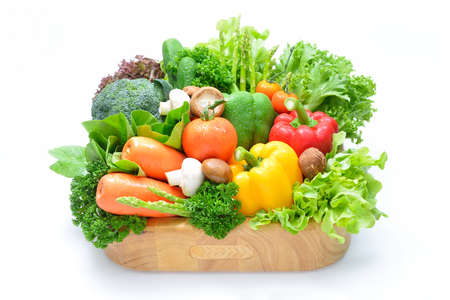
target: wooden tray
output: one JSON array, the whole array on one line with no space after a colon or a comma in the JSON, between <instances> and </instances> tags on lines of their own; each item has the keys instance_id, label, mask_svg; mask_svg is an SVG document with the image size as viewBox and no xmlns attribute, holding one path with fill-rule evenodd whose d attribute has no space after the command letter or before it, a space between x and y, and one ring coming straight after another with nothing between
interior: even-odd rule
<instances>
[{"instance_id":1,"label":"wooden tray","mask_svg":"<svg viewBox=\"0 0 450 300\"><path fill-rule=\"evenodd\" d=\"M143 233L139 235L131 234L120 243L110 244L105 250L106 255L115 262L125 267L137 270L158 271L230 271L243 272L276 271L300 271L317 269L334 263L344 255L350 245L350 235L343 228L336 228L337 232L345 237L346 241L343 245L330 238L321 231L320 224L311 222L305 230L296 235L287 232L277 224L270 224L257 231L251 229L247 221L230 232L225 239L218 240L206 235L200 230L191 226L186 218L157 218L149 219L148 225Z\"/></svg>"}]
</instances>

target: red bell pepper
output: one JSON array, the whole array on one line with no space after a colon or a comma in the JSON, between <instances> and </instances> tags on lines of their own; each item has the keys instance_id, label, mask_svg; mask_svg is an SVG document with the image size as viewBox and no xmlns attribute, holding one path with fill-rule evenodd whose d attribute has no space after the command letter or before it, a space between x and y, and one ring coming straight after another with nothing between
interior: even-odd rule
<instances>
[{"instance_id":1,"label":"red bell pepper","mask_svg":"<svg viewBox=\"0 0 450 300\"><path fill-rule=\"evenodd\" d=\"M332 144L333 134L338 132L338 125L336 121L325 113L319 111L312 113L304 108L298 99L289 98L285 100L285 105L291 113L283 113L276 117L274 124L269 134L269 141L281 141L286 143L294 149L298 156L307 148L314 147L318 149L325 154L332 150Z\"/></svg>"}]
</instances>

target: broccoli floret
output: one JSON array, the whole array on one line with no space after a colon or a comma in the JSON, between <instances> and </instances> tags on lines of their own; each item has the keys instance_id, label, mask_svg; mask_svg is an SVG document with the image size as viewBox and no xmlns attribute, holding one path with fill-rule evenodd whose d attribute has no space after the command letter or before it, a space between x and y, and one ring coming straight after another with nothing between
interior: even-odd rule
<instances>
[{"instance_id":1,"label":"broccoli floret","mask_svg":"<svg viewBox=\"0 0 450 300\"><path fill-rule=\"evenodd\" d=\"M161 121L162 120L159 114L159 103L166 100L165 95L160 85L151 82L147 79L142 78L133 80L125 79L118 80L107 85L94 99L91 110L93 120L102 120L109 116L120 112L124 113L127 118L130 119L130 115L133 110L144 110L148 111L154 116Z\"/></svg>"}]
</instances>

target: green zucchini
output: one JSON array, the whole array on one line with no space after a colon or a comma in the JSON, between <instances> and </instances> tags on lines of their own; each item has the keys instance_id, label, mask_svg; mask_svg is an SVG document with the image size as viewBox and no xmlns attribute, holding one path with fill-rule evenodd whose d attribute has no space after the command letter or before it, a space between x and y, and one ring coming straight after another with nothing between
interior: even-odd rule
<instances>
[{"instance_id":1,"label":"green zucchini","mask_svg":"<svg viewBox=\"0 0 450 300\"><path fill-rule=\"evenodd\" d=\"M175 86L177 88L182 89L186 86L190 86L191 85L195 75L195 60L190 57L183 57L178 64L177 79Z\"/></svg>"}]
</instances>

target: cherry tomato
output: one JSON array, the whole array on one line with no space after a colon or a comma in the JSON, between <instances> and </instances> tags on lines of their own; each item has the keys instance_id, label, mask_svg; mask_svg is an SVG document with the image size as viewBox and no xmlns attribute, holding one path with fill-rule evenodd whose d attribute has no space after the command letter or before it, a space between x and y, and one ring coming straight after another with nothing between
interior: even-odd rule
<instances>
[{"instance_id":1,"label":"cherry tomato","mask_svg":"<svg viewBox=\"0 0 450 300\"><path fill-rule=\"evenodd\" d=\"M289 94L284 91L278 91L274 93L271 99L272 100L272 104L276 112L280 114L283 113L287 113L288 111L284 104L285 100L289 97L291 97L297 99L299 98L293 93L289 93Z\"/></svg>"},{"instance_id":2,"label":"cherry tomato","mask_svg":"<svg viewBox=\"0 0 450 300\"><path fill-rule=\"evenodd\" d=\"M265 94L266 95L271 99L274 93L280 90L280 86L277 82L271 83L265 80L263 80L258 83L256 88L256 92Z\"/></svg>"}]
</instances>

